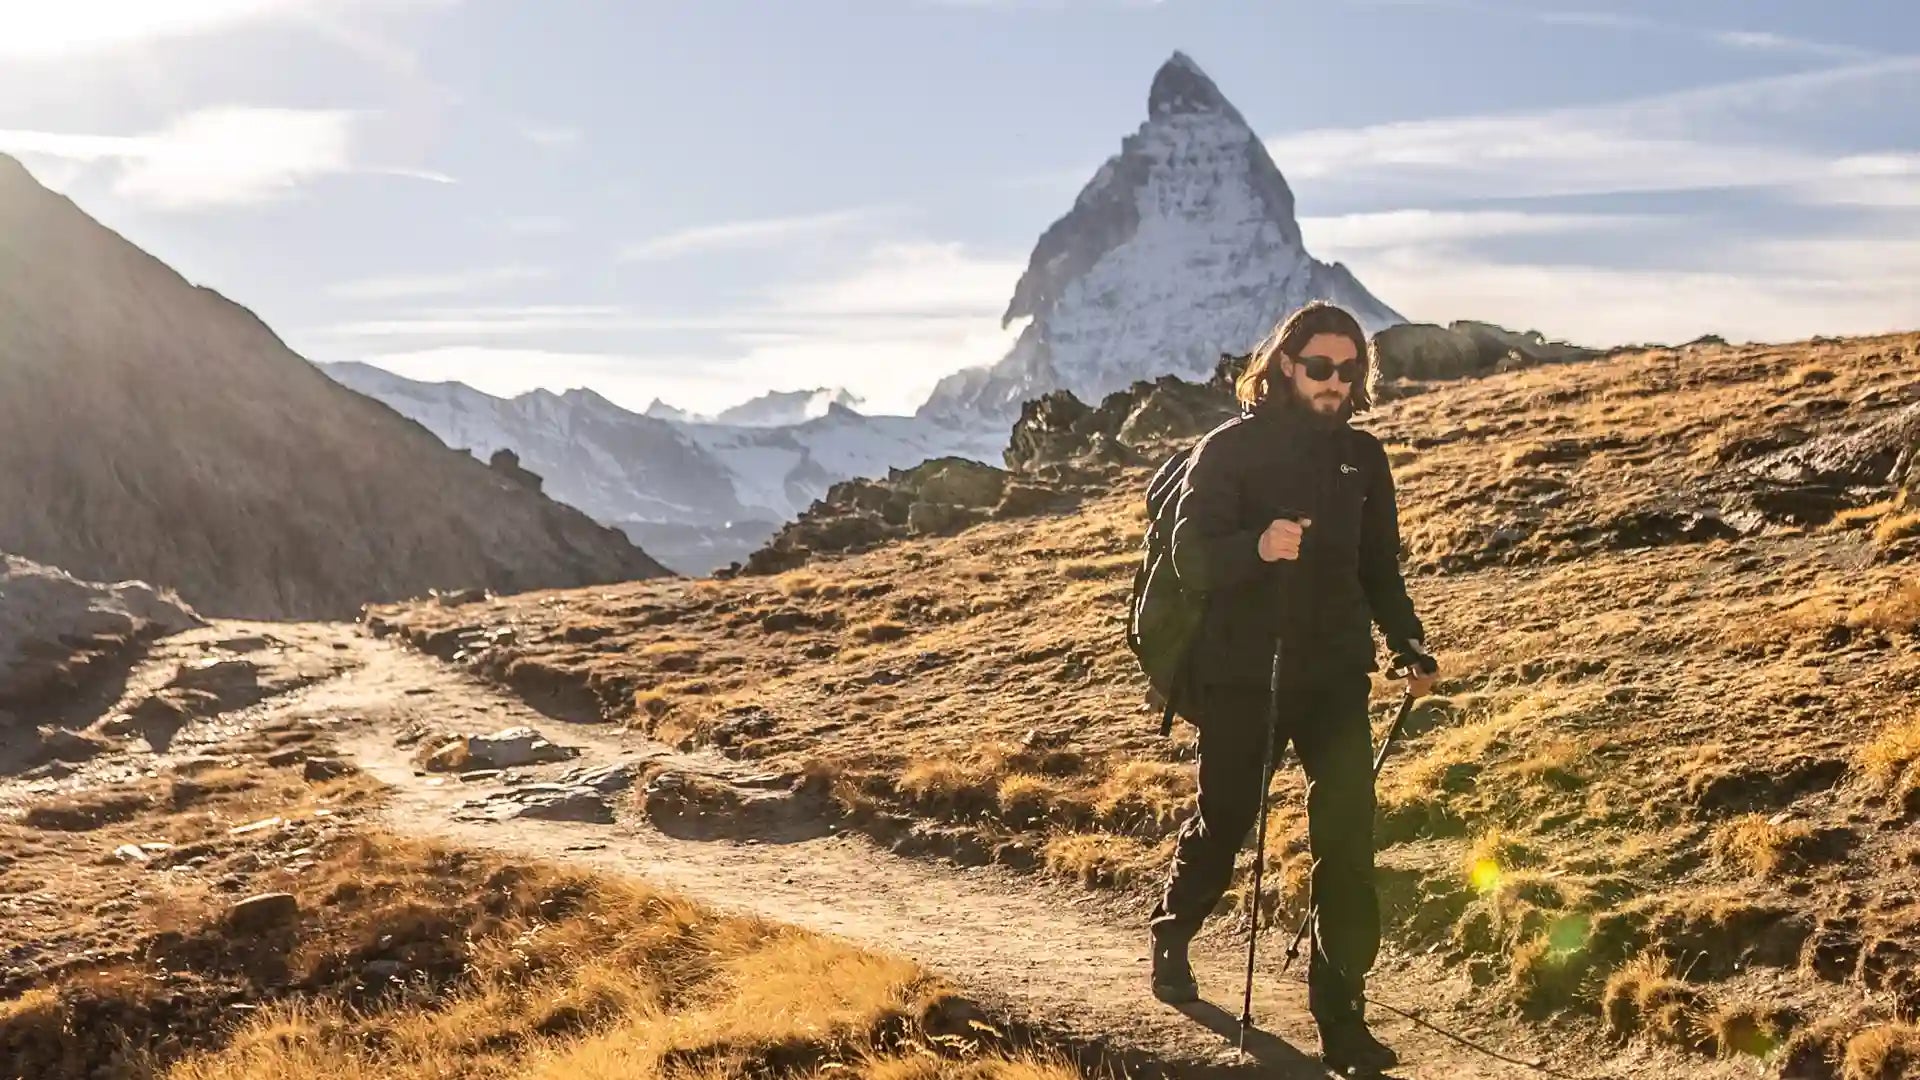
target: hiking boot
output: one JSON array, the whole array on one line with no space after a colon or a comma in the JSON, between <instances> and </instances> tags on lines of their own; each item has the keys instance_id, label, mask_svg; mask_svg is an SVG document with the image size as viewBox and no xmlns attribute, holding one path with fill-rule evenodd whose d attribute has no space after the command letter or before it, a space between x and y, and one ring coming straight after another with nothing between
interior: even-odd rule
<instances>
[{"instance_id":1,"label":"hiking boot","mask_svg":"<svg viewBox=\"0 0 1920 1080\"><path fill-rule=\"evenodd\" d=\"M1374 1037L1363 1020L1356 1016L1320 1025L1321 1059L1329 1069L1347 1076L1363 1077L1374 1076L1400 1063L1397 1053Z\"/></svg>"},{"instance_id":2,"label":"hiking boot","mask_svg":"<svg viewBox=\"0 0 1920 1080\"><path fill-rule=\"evenodd\" d=\"M1190 965L1188 954L1189 939L1173 936L1164 937L1156 932L1151 938L1152 972L1152 993L1159 1001L1172 1005L1186 1004L1199 1000L1197 984Z\"/></svg>"}]
</instances>

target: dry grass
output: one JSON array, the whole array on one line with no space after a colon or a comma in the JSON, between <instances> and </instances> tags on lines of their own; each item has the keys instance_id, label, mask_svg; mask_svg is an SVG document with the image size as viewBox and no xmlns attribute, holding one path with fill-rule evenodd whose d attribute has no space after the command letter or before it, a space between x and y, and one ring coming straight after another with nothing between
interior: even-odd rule
<instances>
[{"instance_id":1,"label":"dry grass","mask_svg":"<svg viewBox=\"0 0 1920 1080\"><path fill-rule=\"evenodd\" d=\"M753 919L720 916L644 887L548 866L517 864L374 834L334 843L309 873L286 882L301 907L295 924L235 938L220 903L171 904L176 929L150 961L177 973L172 986L210 995L204 1012L168 1004L176 990L136 966L83 973L0 1006L0 1054L27 1074L52 1080L92 1075L96 1057L121 1044L153 1047L138 1071L172 1080L415 1080L494 1077L515 1078L810 1075L843 1066L913 1075L913 1061L931 1055L941 1074L1061 1079L1078 1074L1057 1060L1006 1056L1004 1043L976 1012L910 962ZM219 984L196 990L200 969L239 971L262 1008L235 1031L224 1027ZM373 961L390 962L399 973L383 993L362 992ZM144 1017L172 1016L167 1040L148 1042Z\"/></svg>"},{"instance_id":2,"label":"dry grass","mask_svg":"<svg viewBox=\"0 0 1920 1080\"><path fill-rule=\"evenodd\" d=\"M1872 1027L1853 1036L1847 1043L1842 1064L1841 1080L1902 1080L1920 1073L1920 1028L1902 1022Z\"/></svg>"},{"instance_id":3,"label":"dry grass","mask_svg":"<svg viewBox=\"0 0 1920 1080\"><path fill-rule=\"evenodd\" d=\"M1051 873L1080 881L1090 888L1123 888L1152 880L1166 868L1165 846L1158 848L1128 838L1096 833L1072 833L1055 837L1047 842L1042 855L1044 864Z\"/></svg>"},{"instance_id":4,"label":"dry grass","mask_svg":"<svg viewBox=\"0 0 1920 1080\"><path fill-rule=\"evenodd\" d=\"M1920 633L1920 581L1910 580L1884 594L1862 602L1847 615L1846 622L1851 629L1869 629L1889 633Z\"/></svg>"},{"instance_id":5,"label":"dry grass","mask_svg":"<svg viewBox=\"0 0 1920 1080\"><path fill-rule=\"evenodd\" d=\"M1920 790L1920 771L1913 767L1920 758L1920 712L1916 712L1907 718L1884 726L1876 737L1858 752L1857 761L1874 789L1903 802Z\"/></svg>"},{"instance_id":6,"label":"dry grass","mask_svg":"<svg viewBox=\"0 0 1920 1080\"><path fill-rule=\"evenodd\" d=\"M1713 1041L1717 1055L1723 1058L1749 1057L1759 1059L1769 1059L1784 1045L1789 1033L1789 1019L1779 1008L1742 1003L1728 1003L1715 1010L1705 1021L1706 1031Z\"/></svg>"},{"instance_id":7,"label":"dry grass","mask_svg":"<svg viewBox=\"0 0 1920 1080\"><path fill-rule=\"evenodd\" d=\"M1805 869L1815 856L1820 840L1812 826L1798 821L1775 822L1765 815L1748 814L1721 825L1714 835L1715 849L1720 858L1741 871L1765 878Z\"/></svg>"},{"instance_id":8,"label":"dry grass","mask_svg":"<svg viewBox=\"0 0 1920 1080\"><path fill-rule=\"evenodd\" d=\"M1707 995L1700 988L1674 978L1667 959L1645 954L1625 964L1606 980L1601 1005L1607 1029L1621 1038L1641 1033L1659 1042L1702 1052L1712 1052L1715 1048L1707 1020L1711 1014Z\"/></svg>"},{"instance_id":9,"label":"dry grass","mask_svg":"<svg viewBox=\"0 0 1920 1080\"><path fill-rule=\"evenodd\" d=\"M1897 541L1920 536L1920 513L1902 513L1882 517L1874 529L1874 541L1881 546L1889 546Z\"/></svg>"}]
</instances>

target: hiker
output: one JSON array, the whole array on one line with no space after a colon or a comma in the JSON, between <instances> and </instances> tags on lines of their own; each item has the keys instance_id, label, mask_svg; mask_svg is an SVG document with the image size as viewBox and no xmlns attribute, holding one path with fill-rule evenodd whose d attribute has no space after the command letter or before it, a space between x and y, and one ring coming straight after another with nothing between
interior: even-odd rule
<instances>
[{"instance_id":1,"label":"hiker","mask_svg":"<svg viewBox=\"0 0 1920 1080\"><path fill-rule=\"evenodd\" d=\"M1364 980L1378 953L1380 921L1374 878L1372 749L1367 707L1376 660L1372 624L1378 624L1415 698L1430 692L1437 668L1400 575L1397 509L1387 457L1377 438L1348 424L1349 417L1370 405L1368 339L1352 314L1315 301L1288 317L1257 347L1235 387L1243 412L1199 441L1178 493L1170 556L1182 588L1207 595L1188 663L1179 711L1198 727L1198 807L1180 830L1167 884L1151 916L1153 993L1168 1004L1198 1000L1187 947L1230 884L1234 863L1265 797L1263 751L1270 744L1276 758L1291 742L1306 771L1313 917L1308 996L1327 1064L1339 1070L1381 1070L1397 1062L1397 1055L1370 1034L1363 1015ZM1270 707L1277 708L1278 726L1268 744ZM1277 635L1282 650L1279 672L1272 670Z\"/></svg>"}]
</instances>

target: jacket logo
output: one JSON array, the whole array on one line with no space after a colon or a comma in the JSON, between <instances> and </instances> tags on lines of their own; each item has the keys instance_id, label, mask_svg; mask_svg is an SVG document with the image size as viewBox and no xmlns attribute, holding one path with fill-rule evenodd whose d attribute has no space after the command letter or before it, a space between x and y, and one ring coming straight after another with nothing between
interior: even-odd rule
<instances>
[{"instance_id":1,"label":"jacket logo","mask_svg":"<svg viewBox=\"0 0 1920 1080\"><path fill-rule=\"evenodd\" d=\"M1358 472L1357 467L1347 463L1340 464L1340 471L1344 474L1353 474Z\"/></svg>"}]
</instances>

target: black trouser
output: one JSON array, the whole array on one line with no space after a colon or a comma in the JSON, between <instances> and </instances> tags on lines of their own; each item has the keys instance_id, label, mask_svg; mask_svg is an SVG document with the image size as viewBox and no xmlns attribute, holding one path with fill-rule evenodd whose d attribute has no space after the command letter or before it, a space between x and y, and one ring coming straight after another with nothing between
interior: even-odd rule
<instances>
[{"instance_id":1,"label":"black trouser","mask_svg":"<svg viewBox=\"0 0 1920 1080\"><path fill-rule=\"evenodd\" d=\"M1273 743L1276 761L1291 741L1306 771L1309 838L1312 853L1311 894L1316 906L1309 971L1309 1008L1322 1023L1357 1015L1366 974L1377 956L1381 921L1373 873L1373 825L1375 805L1367 708L1370 680L1364 671L1306 672L1283 671L1278 728ZM1232 684L1200 687L1190 716L1200 729L1198 807L1180 830L1169 879L1152 918L1155 936L1176 941L1192 938L1230 885L1236 855L1256 823L1270 695L1266 686Z\"/></svg>"}]
</instances>

